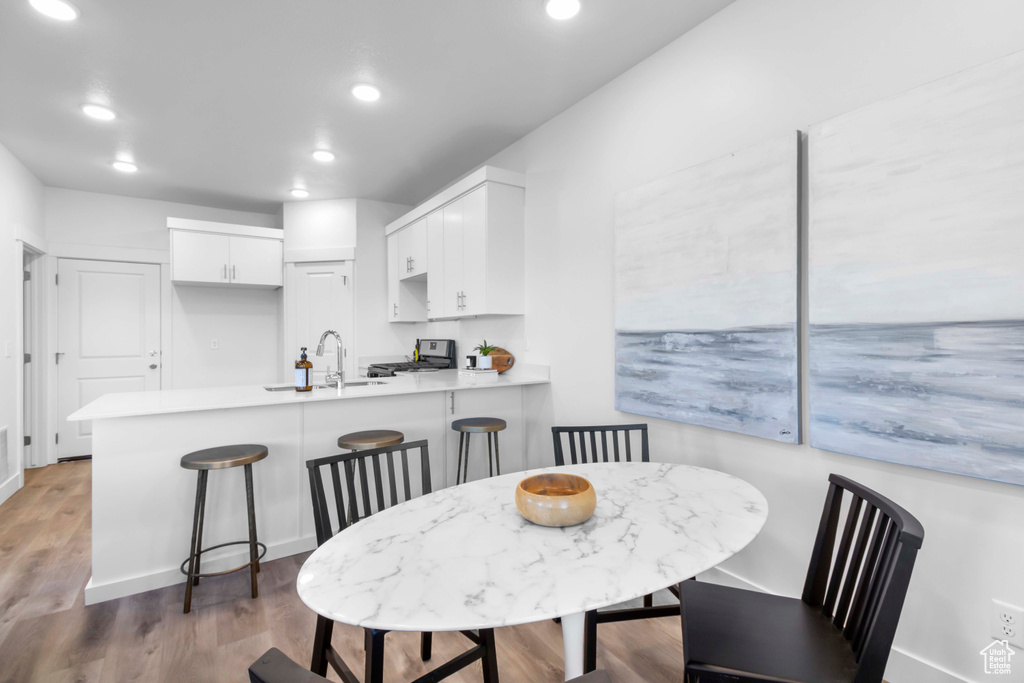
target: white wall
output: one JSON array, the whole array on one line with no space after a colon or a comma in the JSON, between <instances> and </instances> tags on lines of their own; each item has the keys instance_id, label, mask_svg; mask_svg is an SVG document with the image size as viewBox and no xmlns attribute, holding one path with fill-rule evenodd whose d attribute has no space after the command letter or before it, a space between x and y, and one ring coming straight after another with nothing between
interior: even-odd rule
<instances>
[{"instance_id":1,"label":"white wall","mask_svg":"<svg viewBox=\"0 0 1024 683\"><path fill-rule=\"evenodd\" d=\"M23 371L21 333L22 267L22 247L19 239L31 238L30 241L39 242L43 221L43 186L4 146L0 145L0 428L7 426L8 469L13 476L0 476L0 503L21 484L20 444L22 440L21 377Z\"/></svg>"},{"instance_id":2,"label":"white wall","mask_svg":"<svg viewBox=\"0 0 1024 683\"><path fill-rule=\"evenodd\" d=\"M386 225L410 210L410 206L361 199L357 200L357 242L355 272L355 349L359 356L384 356L396 354L411 354L413 347L408 341L406 330L399 330L387 321L387 244L384 230Z\"/></svg>"},{"instance_id":3,"label":"white wall","mask_svg":"<svg viewBox=\"0 0 1024 683\"><path fill-rule=\"evenodd\" d=\"M527 174L527 313L518 359L551 364L553 420L562 423L628 422L636 418L613 409L613 196L619 191L890 96L926 82L1024 48L1024 5L1016 0L905 0L901 1L741 0L487 162ZM927 532L896 641L897 649L970 680L983 679L978 651L991 641L988 620L989 600L994 596L1022 606L1024 489L1017 487L823 452L720 431L650 419L654 458L709 466L739 475L764 491L772 509L764 531L748 549L724 565L728 572L777 592L798 596L829 472L843 473L892 497L920 517ZM943 680L947 677L896 653L887 676L889 681ZM498 338L487 318L463 323L437 323L464 336ZM549 464L551 455L541 424L540 441L530 445L534 465Z\"/></svg>"},{"instance_id":4,"label":"white wall","mask_svg":"<svg viewBox=\"0 0 1024 683\"><path fill-rule=\"evenodd\" d=\"M162 267L163 304L170 309L163 314L164 365L163 389L174 389L278 382L282 372L280 365L281 325L281 290L268 290L170 285L167 266ZM237 211L63 189L45 188L45 225L50 254L65 257L169 263L168 216L263 227L279 227L281 216ZM218 350L211 349L213 339L218 341Z\"/></svg>"}]
</instances>

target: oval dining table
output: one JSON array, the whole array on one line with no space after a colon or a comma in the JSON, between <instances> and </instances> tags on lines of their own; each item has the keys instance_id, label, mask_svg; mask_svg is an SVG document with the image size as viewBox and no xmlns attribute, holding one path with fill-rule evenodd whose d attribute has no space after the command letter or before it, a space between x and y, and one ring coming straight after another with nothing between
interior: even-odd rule
<instances>
[{"instance_id":1,"label":"oval dining table","mask_svg":"<svg viewBox=\"0 0 1024 683\"><path fill-rule=\"evenodd\" d=\"M760 532L769 511L764 496L751 484L725 473L689 465L621 462L555 467L503 475L446 488L378 512L329 539L306 560L297 577L298 595L311 610L336 622L389 631L437 632L488 629L561 617L566 681L583 673L584 613L634 599L680 582L716 566L745 547ZM554 528L534 525L518 514L513 497L518 481L532 473L570 472L588 478L597 492L596 513L587 521L574 527Z\"/></svg>"}]
</instances>

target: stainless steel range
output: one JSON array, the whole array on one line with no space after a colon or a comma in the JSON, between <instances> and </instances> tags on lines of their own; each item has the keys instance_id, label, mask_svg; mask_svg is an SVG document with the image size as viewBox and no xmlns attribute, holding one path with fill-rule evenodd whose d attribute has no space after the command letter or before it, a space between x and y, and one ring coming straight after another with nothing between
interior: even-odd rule
<instances>
[{"instance_id":1,"label":"stainless steel range","mask_svg":"<svg viewBox=\"0 0 1024 683\"><path fill-rule=\"evenodd\" d=\"M418 361L371 364L367 369L367 377L389 377L394 376L396 372L432 372L442 369L456 368L456 348L454 340L428 339L417 340L416 348Z\"/></svg>"}]
</instances>

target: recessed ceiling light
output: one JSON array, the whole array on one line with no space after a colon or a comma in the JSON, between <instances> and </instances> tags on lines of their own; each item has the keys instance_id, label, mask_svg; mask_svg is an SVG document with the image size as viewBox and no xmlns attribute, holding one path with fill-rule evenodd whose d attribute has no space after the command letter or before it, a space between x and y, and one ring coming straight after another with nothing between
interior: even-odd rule
<instances>
[{"instance_id":1,"label":"recessed ceiling light","mask_svg":"<svg viewBox=\"0 0 1024 683\"><path fill-rule=\"evenodd\" d=\"M315 160L322 162L330 162L335 159L335 155L331 152L327 150L319 149L313 152L312 155Z\"/></svg>"},{"instance_id":2,"label":"recessed ceiling light","mask_svg":"<svg viewBox=\"0 0 1024 683\"><path fill-rule=\"evenodd\" d=\"M133 173L138 170L137 166L131 162L121 160L117 160L111 165L117 170L124 173Z\"/></svg>"},{"instance_id":3,"label":"recessed ceiling light","mask_svg":"<svg viewBox=\"0 0 1024 683\"><path fill-rule=\"evenodd\" d=\"M579 0L545 0L545 9L550 16L557 20L563 20L568 19L576 15L580 9L580 4Z\"/></svg>"},{"instance_id":4,"label":"recessed ceiling light","mask_svg":"<svg viewBox=\"0 0 1024 683\"><path fill-rule=\"evenodd\" d=\"M297 198L305 198L309 196L309 192L307 190L300 188L293 188L291 191L291 195Z\"/></svg>"},{"instance_id":5,"label":"recessed ceiling light","mask_svg":"<svg viewBox=\"0 0 1024 683\"><path fill-rule=\"evenodd\" d=\"M110 109L101 105L91 104L82 105L82 111L88 116L97 120L108 121L115 119L117 115Z\"/></svg>"},{"instance_id":6,"label":"recessed ceiling light","mask_svg":"<svg viewBox=\"0 0 1024 683\"><path fill-rule=\"evenodd\" d=\"M51 18L63 21L70 21L76 19L80 14L78 9L70 3L63 0L29 0L31 6L39 12Z\"/></svg>"},{"instance_id":7,"label":"recessed ceiling light","mask_svg":"<svg viewBox=\"0 0 1024 683\"><path fill-rule=\"evenodd\" d=\"M377 87L367 84L360 84L352 87L352 94L358 99L369 102L380 100L381 92Z\"/></svg>"}]
</instances>

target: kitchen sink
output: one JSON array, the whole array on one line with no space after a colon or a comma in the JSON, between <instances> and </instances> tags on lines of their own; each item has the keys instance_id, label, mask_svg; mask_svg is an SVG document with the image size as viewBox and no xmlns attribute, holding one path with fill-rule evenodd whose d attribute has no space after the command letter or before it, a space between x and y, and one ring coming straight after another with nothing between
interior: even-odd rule
<instances>
[{"instance_id":1,"label":"kitchen sink","mask_svg":"<svg viewBox=\"0 0 1024 683\"><path fill-rule=\"evenodd\" d=\"M345 387L356 387L382 385L387 383L386 382L371 380L359 381L345 382ZM266 391L274 392L285 391L294 391L294 385L267 385L263 387ZM320 384L313 384L312 389L336 389L336 385Z\"/></svg>"}]
</instances>

